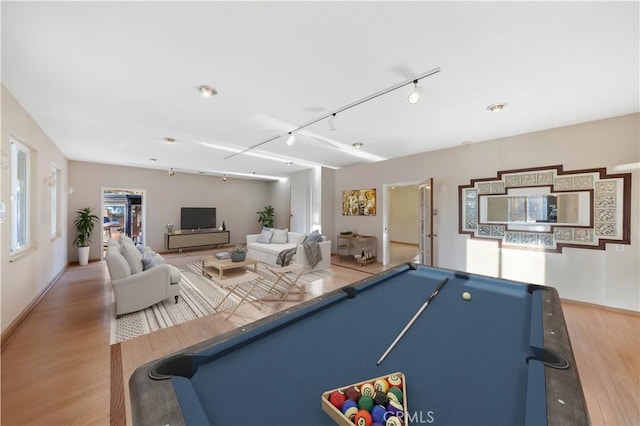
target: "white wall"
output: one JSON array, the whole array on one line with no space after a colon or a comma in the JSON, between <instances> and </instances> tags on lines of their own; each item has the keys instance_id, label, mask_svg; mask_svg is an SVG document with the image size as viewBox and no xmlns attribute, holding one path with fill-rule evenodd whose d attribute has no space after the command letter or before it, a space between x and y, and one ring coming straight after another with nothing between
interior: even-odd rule
<instances>
[{"instance_id":1,"label":"white wall","mask_svg":"<svg viewBox=\"0 0 640 426\"><path fill-rule=\"evenodd\" d=\"M358 233L374 235L382 242L382 215L367 217L341 216L341 194L343 190L376 187L379 199L383 194L382 185L386 183L420 181L434 176L434 208L438 210L435 232L438 236L435 240L437 266L553 286L557 288L563 298L640 311L639 236L639 171L632 172L632 198L631 245L624 245L622 252L610 243L605 250L565 248L562 253L550 253L498 248L497 242L474 239L458 233L458 186L469 184L471 179L495 177L498 170L518 169L562 164L565 170L587 169L605 166L610 174L615 165L640 161L640 113L489 141L377 163L336 170L334 205L336 231L358 228ZM383 205L384 200L378 199L378 206ZM379 243L378 257L383 253Z\"/></svg>"},{"instance_id":2,"label":"white wall","mask_svg":"<svg viewBox=\"0 0 640 426\"><path fill-rule=\"evenodd\" d=\"M270 183L270 194L268 203L274 207L274 227L283 229L286 228L290 228L290 205L291 179L282 180ZM260 231L261 224L258 224L257 231Z\"/></svg>"},{"instance_id":3,"label":"white wall","mask_svg":"<svg viewBox=\"0 0 640 426\"><path fill-rule=\"evenodd\" d=\"M1 225L1 270L0 293L2 332L6 329L20 314L67 266L67 194L68 162L64 156L3 85L1 89L2 155L10 157L9 136L16 138L32 150L31 168L31 243L32 249L25 255L16 260L9 257L11 236L10 193L10 166L1 170L1 199L7 207L6 221ZM62 178L58 181L62 189L59 199L61 220L61 235L52 239L50 229L50 188L44 184L45 177L49 175L52 163L59 170Z\"/></svg>"},{"instance_id":4,"label":"white wall","mask_svg":"<svg viewBox=\"0 0 640 426\"><path fill-rule=\"evenodd\" d=\"M323 168L321 170L321 207L320 205L321 213L321 230L323 235L324 235L330 240L334 239L333 235L336 235L335 228L335 217L333 208L333 204L335 183L335 172L333 169Z\"/></svg>"},{"instance_id":5,"label":"white wall","mask_svg":"<svg viewBox=\"0 0 640 426\"><path fill-rule=\"evenodd\" d=\"M223 182L220 177L194 174L180 173L170 177L166 171L108 165L84 162L69 161L69 185L75 189L69 197L69 211L68 224L72 228L73 212L86 206L92 206L96 212L100 211L102 188L141 189L145 191L144 200L146 204L146 232L145 243L156 251L164 251L164 237L166 223L173 223L179 229L180 217L180 207L215 207L217 224L225 222L232 244L245 243L247 234L258 233L260 229L257 212L270 203L271 183L258 181L228 178L227 182ZM99 229L92 237L90 259L99 259L101 255L101 235ZM77 261L77 250L72 244L74 235L70 235L67 241L70 261Z\"/></svg>"}]
</instances>

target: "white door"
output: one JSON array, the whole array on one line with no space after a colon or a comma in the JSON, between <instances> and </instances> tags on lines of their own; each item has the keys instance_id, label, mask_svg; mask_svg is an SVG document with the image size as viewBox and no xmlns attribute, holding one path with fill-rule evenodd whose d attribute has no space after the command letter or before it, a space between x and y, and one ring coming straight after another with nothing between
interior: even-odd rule
<instances>
[{"instance_id":1,"label":"white door","mask_svg":"<svg viewBox=\"0 0 640 426\"><path fill-rule=\"evenodd\" d=\"M313 192L311 177L311 172L306 173L299 173L291 180L290 211L290 231L297 232L308 232L311 227L310 219L311 215L312 192Z\"/></svg>"}]
</instances>

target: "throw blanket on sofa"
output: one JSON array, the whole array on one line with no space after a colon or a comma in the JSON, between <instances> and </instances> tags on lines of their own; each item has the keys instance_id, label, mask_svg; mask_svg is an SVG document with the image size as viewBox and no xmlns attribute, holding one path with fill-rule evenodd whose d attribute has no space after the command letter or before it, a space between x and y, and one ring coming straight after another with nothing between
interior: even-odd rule
<instances>
[{"instance_id":1,"label":"throw blanket on sofa","mask_svg":"<svg viewBox=\"0 0 640 426\"><path fill-rule=\"evenodd\" d=\"M288 266L290 263L297 250L297 247L292 247L294 248L287 249L280 252L277 257L276 263L280 266Z\"/></svg>"},{"instance_id":2,"label":"throw blanket on sofa","mask_svg":"<svg viewBox=\"0 0 640 426\"><path fill-rule=\"evenodd\" d=\"M322 259L321 249L317 242L304 242L303 245L309 264L312 268L316 266Z\"/></svg>"},{"instance_id":3,"label":"throw blanket on sofa","mask_svg":"<svg viewBox=\"0 0 640 426\"><path fill-rule=\"evenodd\" d=\"M316 266L318 262L322 260L322 256L319 244L316 242L306 242L302 244L309 264L312 268ZM276 263L280 266L287 266L290 264L293 257L296 253L297 247L292 248L284 250L279 253L277 259Z\"/></svg>"}]
</instances>

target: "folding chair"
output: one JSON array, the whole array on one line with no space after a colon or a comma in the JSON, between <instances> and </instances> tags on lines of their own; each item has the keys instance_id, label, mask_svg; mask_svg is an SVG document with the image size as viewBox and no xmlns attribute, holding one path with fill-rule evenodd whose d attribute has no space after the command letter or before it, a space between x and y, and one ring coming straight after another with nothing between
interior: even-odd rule
<instances>
[{"instance_id":1,"label":"folding chair","mask_svg":"<svg viewBox=\"0 0 640 426\"><path fill-rule=\"evenodd\" d=\"M216 281L228 292L225 296L214 309L218 309L227 298L233 293L240 284L252 282L250 289L246 293L225 319L228 320L250 295L261 281L264 278L250 271L244 271L243 274L236 275L233 277L226 278Z\"/></svg>"},{"instance_id":2,"label":"folding chair","mask_svg":"<svg viewBox=\"0 0 640 426\"><path fill-rule=\"evenodd\" d=\"M296 283L301 275L311 270L310 266L293 263L284 267L267 267L268 270L277 277L276 281L274 283L269 289L269 293L282 281L287 289L280 297L281 299L285 298L290 292L292 288L296 288L300 291L296 294L305 294L306 292L302 285Z\"/></svg>"}]
</instances>

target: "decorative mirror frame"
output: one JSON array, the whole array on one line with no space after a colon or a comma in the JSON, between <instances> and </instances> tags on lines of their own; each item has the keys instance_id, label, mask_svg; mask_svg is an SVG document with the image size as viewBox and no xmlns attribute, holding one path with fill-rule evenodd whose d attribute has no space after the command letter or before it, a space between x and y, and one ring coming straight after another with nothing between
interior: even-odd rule
<instances>
[{"instance_id":1,"label":"decorative mirror frame","mask_svg":"<svg viewBox=\"0 0 640 426\"><path fill-rule=\"evenodd\" d=\"M572 247L604 250L607 243L630 244L631 200L631 173L606 175L606 168L579 170L565 172L562 165L544 167L502 171L498 171L497 177L476 179L471 180L470 185L459 185L459 234L469 234L472 238L479 238L495 240L503 247L525 249L560 253L564 247ZM549 187L550 195L558 193L590 191L590 209L591 217L587 226L544 223L551 230L542 232L522 229L522 224L515 226L508 224L484 223L480 221L480 197L495 195L508 195L510 189L520 189L529 187Z\"/></svg>"}]
</instances>

